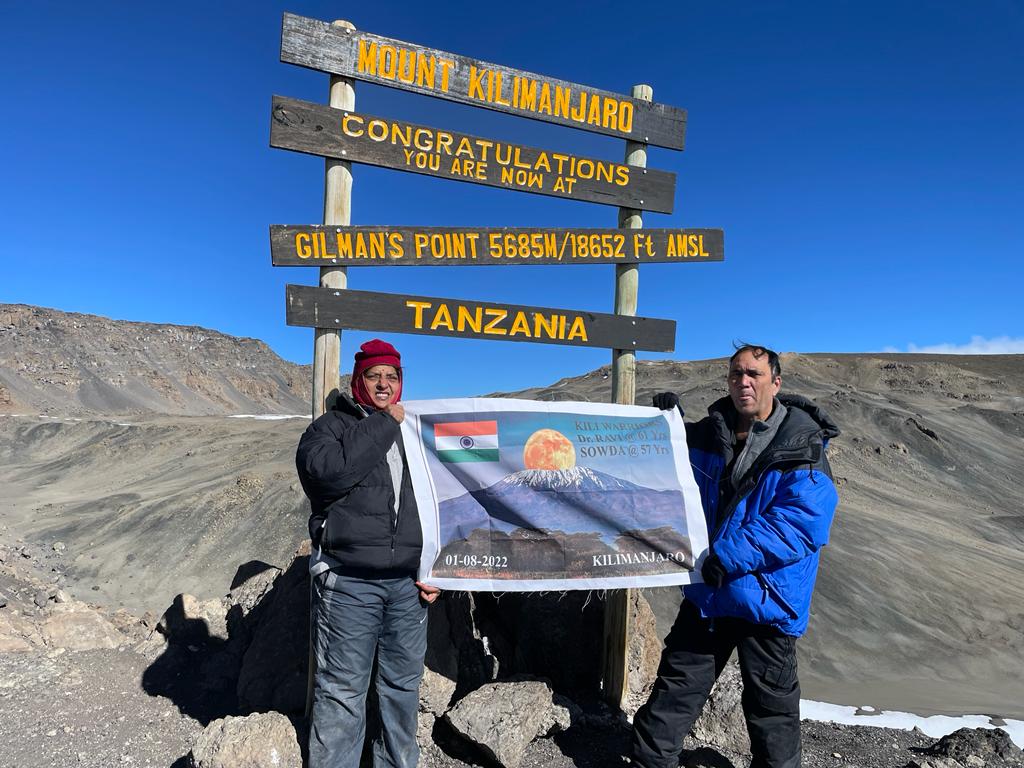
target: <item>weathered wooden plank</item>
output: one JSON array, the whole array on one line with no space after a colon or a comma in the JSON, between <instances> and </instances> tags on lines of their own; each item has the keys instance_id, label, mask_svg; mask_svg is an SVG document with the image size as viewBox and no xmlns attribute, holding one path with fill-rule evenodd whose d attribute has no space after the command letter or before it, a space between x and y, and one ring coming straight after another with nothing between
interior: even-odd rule
<instances>
[{"instance_id":1,"label":"weathered wooden plank","mask_svg":"<svg viewBox=\"0 0 1024 768\"><path fill-rule=\"evenodd\" d=\"M698 263L724 260L724 234L722 229L693 228L683 229L658 228L632 231L620 229L510 228L370 226L346 227L322 225L271 225L270 230L272 263L277 266L468 266L491 265L557 265L651 263Z\"/></svg>"},{"instance_id":2,"label":"weathered wooden plank","mask_svg":"<svg viewBox=\"0 0 1024 768\"><path fill-rule=\"evenodd\" d=\"M283 14L281 58L283 62L462 103L672 149L684 148L686 120L685 110L462 56L361 31L339 29L321 21L287 13Z\"/></svg>"},{"instance_id":3,"label":"weathered wooden plank","mask_svg":"<svg viewBox=\"0 0 1024 768\"><path fill-rule=\"evenodd\" d=\"M416 296L293 285L287 285L287 324L321 328L339 328L508 341L533 342L563 345L659 351L674 351L676 321L570 310L433 297Z\"/></svg>"},{"instance_id":4,"label":"weathered wooden plank","mask_svg":"<svg viewBox=\"0 0 1024 768\"><path fill-rule=\"evenodd\" d=\"M495 187L597 203L670 213L674 204L675 174L663 171L632 168L628 165L524 146L399 121L335 109L328 106L277 96L273 97L270 146L329 157Z\"/></svg>"}]
</instances>

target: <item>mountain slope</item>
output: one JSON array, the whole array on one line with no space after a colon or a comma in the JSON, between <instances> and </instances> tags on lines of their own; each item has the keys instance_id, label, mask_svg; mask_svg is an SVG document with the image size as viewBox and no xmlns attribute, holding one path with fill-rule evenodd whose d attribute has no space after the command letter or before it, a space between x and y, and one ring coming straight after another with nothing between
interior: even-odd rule
<instances>
[{"instance_id":1,"label":"mountain slope","mask_svg":"<svg viewBox=\"0 0 1024 768\"><path fill-rule=\"evenodd\" d=\"M111 320L106 318L23 305L0 304L0 413L37 413L55 415L80 415L147 412L186 415L207 415L241 413L304 413L309 411L310 376L308 368L283 361L261 341L231 336L195 326L183 326Z\"/></svg>"}]
</instances>

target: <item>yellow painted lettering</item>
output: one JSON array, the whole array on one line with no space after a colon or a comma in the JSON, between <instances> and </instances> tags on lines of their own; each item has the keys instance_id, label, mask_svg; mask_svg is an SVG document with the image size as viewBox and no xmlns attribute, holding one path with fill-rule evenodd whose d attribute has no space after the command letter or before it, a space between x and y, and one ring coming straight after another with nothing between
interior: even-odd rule
<instances>
[{"instance_id":1,"label":"yellow painted lettering","mask_svg":"<svg viewBox=\"0 0 1024 768\"><path fill-rule=\"evenodd\" d=\"M539 171L551 172L551 166L546 152L541 151L538 156L534 164L534 168Z\"/></svg>"},{"instance_id":2,"label":"yellow painted lettering","mask_svg":"<svg viewBox=\"0 0 1024 768\"><path fill-rule=\"evenodd\" d=\"M462 137L454 155L459 156L465 155L471 158L474 157L474 154L471 141L468 137Z\"/></svg>"},{"instance_id":3,"label":"yellow painted lettering","mask_svg":"<svg viewBox=\"0 0 1024 768\"><path fill-rule=\"evenodd\" d=\"M363 235L359 234L355 239L355 243L354 254L356 258L365 259L368 255L367 245Z\"/></svg>"},{"instance_id":4,"label":"yellow painted lettering","mask_svg":"<svg viewBox=\"0 0 1024 768\"><path fill-rule=\"evenodd\" d=\"M557 339L557 315L551 315L550 319L539 312L534 312L534 337L541 338L542 331L548 338Z\"/></svg>"},{"instance_id":5,"label":"yellow painted lettering","mask_svg":"<svg viewBox=\"0 0 1024 768\"><path fill-rule=\"evenodd\" d=\"M666 256L672 258L677 257L676 237L670 234L667 239Z\"/></svg>"},{"instance_id":6,"label":"yellow painted lettering","mask_svg":"<svg viewBox=\"0 0 1024 768\"><path fill-rule=\"evenodd\" d=\"M616 117L618 109L618 103L613 99L605 98L603 101L603 111L601 125L607 129L616 129Z\"/></svg>"},{"instance_id":7,"label":"yellow painted lettering","mask_svg":"<svg viewBox=\"0 0 1024 768\"><path fill-rule=\"evenodd\" d=\"M537 81L532 79L516 78L520 81L519 92L519 105L521 109L533 111L536 110L537 96Z\"/></svg>"},{"instance_id":8,"label":"yellow painted lettering","mask_svg":"<svg viewBox=\"0 0 1024 768\"><path fill-rule=\"evenodd\" d=\"M493 335L507 335L507 329L495 327L499 323L506 319L508 314L507 310L496 308L488 308L484 310L485 315L493 319L489 320L483 329L483 333Z\"/></svg>"},{"instance_id":9,"label":"yellow painted lettering","mask_svg":"<svg viewBox=\"0 0 1024 768\"><path fill-rule=\"evenodd\" d=\"M397 72L397 53L395 47L388 45L382 45L379 50L379 76L385 79L394 80Z\"/></svg>"},{"instance_id":10,"label":"yellow painted lettering","mask_svg":"<svg viewBox=\"0 0 1024 768\"><path fill-rule=\"evenodd\" d=\"M377 67L377 46L376 42L369 42L364 39L359 40L357 63L357 72L375 75Z\"/></svg>"},{"instance_id":11,"label":"yellow painted lettering","mask_svg":"<svg viewBox=\"0 0 1024 768\"><path fill-rule=\"evenodd\" d=\"M438 307L430 326L430 330L435 330L442 326L450 331L455 330L450 311L446 304L442 303Z\"/></svg>"},{"instance_id":12,"label":"yellow painted lettering","mask_svg":"<svg viewBox=\"0 0 1024 768\"><path fill-rule=\"evenodd\" d=\"M385 232L369 233L370 242L369 243L370 258L377 259L383 259L385 254Z\"/></svg>"},{"instance_id":13,"label":"yellow painted lettering","mask_svg":"<svg viewBox=\"0 0 1024 768\"><path fill-rule=\"evenodd\" d=\"M552 102L550 88L549 84L545 82L541 84L541 88L537 110L538 112L550 115L552 114Z\"/></svg>"},{"instance_id":14,"label":"yellow painted lettering","mask_svg":"<svg viewBox=\"0 0 1024 768\"><path fill-rule=\"evenodd\" d=\"M414 252L417 259L421 259L428 242L428 236L424 233L418 233L420 232L414 234Z\"/></svg>"},{"instance_id":15,"label":"yellow painted lettering","mask_svg":"<svg viewBox=\"0 0 1024 768\"><path fill-rule=\"evenodd\" d=\"M601 110L602 102L600 98L591 96L590 103L587 112L587 123L594 125L601 125Z\"/></svg>"},{"instance_id":16,"label":"yellow painted lettering","mask_svg":"<svg viewBox=\"0 0 1024 768\"><path fill-rule=\"evenodd\" d=\"M481 100L486 100L483 88L483 78L488 70L479 70L471 64L470 69L467 94L468 98L475 98Z\"/></svg>"},{"instance_id":17,"label":"yellow painted lettering","mask_svg":"<svg viewBox=\"0 0 1024 768\"><path fill-rule=\"evenodd\" d=\"M415 73L416 55L414 52L404 49L399 50L397 76L399 81L409 84L413 83L415 79Z\"/></svg>"},{"instance_id":18,"label":"yellow painted lettering","mask_svg":"<svg viewBox=\"0 0 1024 768\"><path fill-rule=\"evenodd\" d=\"M351 234L347 232L337 233L335 239L338 256L344 258L352 258L353 254L351 236Z\"/></svg>"},{"instance_id":19,"label":"yellow painted lettering","mask_svg":"<svg viewBox=\"0 0 1024 768\"><path fill-rule=\"evenodd\" d=\"M554 103L554 115L569 118L570 114L571 89L567 86L555 86Z\"/></svg>"},{"instance_id":20,"label":"yellow painted lettering","mask_svg":"<svg viewBox=\"0 0 1024 768\"><path fill-rule=\"evenodd\" d=\"M396 146L400 144L405 147L412 147L412 126L408 124L404 125L397 123L392 123L391 128L391 136L390 143Z\"/></svg>"},{"instance_id":21,"label":"yellow painted lettering","mask_svg":"<svg viewBox=\"0 0 1024 768\"><path fill-rule=\"evenodd\" d=\"M512 325L508 335L513 336L517 334L525 335L528 337L532 337L530 330L530 327L524 312L520 311L515 314Z\"/></svg>"},{"instance_id":22,"label":"yellow painted lettering","mask_svg":"<svg viewBox=\"0 0 1024 768\"><path fill-rule=\"evenodd\" d=\"M626 186L629 182L629 167L622 165L618 165L615 170L615 184L619 186Z\"/></svg>"},{"instance_id":23,"label":"yellow painted lettering","mask_svg":"<svg viewBox=\"0 0 1024 768\"><path fill-rule=\"evenodd\" d=\"M419 128L413 133L413 144L415 148L421 151L427 152L433 150L433 141L432 143L433 134L429 129Z\"/></svg>"},{"instance_id":24,"label":"yellow painted lettering","mask_svg":"<svg viewBox=\"0 0 1024 768\"><path fill-rule=\"evenodd\" d=\"M404 256L404 248L403 237L400 232L392 232L388 234L388 244L389 248L388 252L388 256L392 258L399 259Z\"/></svg>"},{"instance_id":25,"label":"yellow painted lettering","mask_svg":"<svg viewBox=\"0 0 1024 768\"><path fill-rule=\"evenodd\" d=\"M495 81L495 92L493 101L497 104L506 106L510 106L510 101L506 98L502 98L504 85L502 73L500 71L494 73Z\"/></svg>"},{"instance_id":26,"label":"yellow painted lettering","mask_svg":"<svg viewBox=\"0 0 1024 768\"><path fill-rule=\"evenodd\" d=\"M434 56L428 57L422 54L417 57L416 76L417 86L435 89L435 74L436 60Z\"/></svg>"},{"instance_id":27,"label":"yellow painted lettering","mask_svg":"<svg viewBox=\"0 0 1024 768\"><path fill-rule=\"evenodd\" d=\"M575 108L572 110L571 115L572 119L579 122L583 122L586 112L587 96L589 95L585 92L581 92L579 96L579 101Z\"/></svg>"},{"instance_id":28,"label":"yellow painted lettering","mask_svg":"<svg viewBox=\"0 0 1024 768\"><path fill-rule=\"evenodd\" d=\"M367 136L372 140L378 142L387 141L389 133L388 124L384 121L379 119L375 119L370 121L367 127Z\"/></svg>"},{"instance_id":29,"label":"yellow painted lettering","mask_svg":"<svg viewBox=\"0 0 1024 768\"><path fill-rule=\"evenodd\" d=\"M441 59L442 72L441 87L441 91L447 93L449 89L449 76L451 68L454 62L447 60Z\"/></svg>"},{"instance_id":30,"label":"yellow painted lettering","mask_svg":"<svg viewBox=\"0 0 1024 768\"><path fill-rule=\"evenodd\" d=\"M521 152L522 148L518 146L514 148L514 154L513 165L518 168L528 169L532 169L533 165L525 162L521 160Z\"/></svg>"},{"instance_id":31,"label":"yellow painted lettering","mask_svg":"<svg viewBox=\"0 0 1024 768\"><path fill-rule=\"evenodd\" d=\"M446 132L441 132L436 135L437 147L437 152L443 152L451 156L452 152L451 149L454 138L452 135Z\"/></svg>"},{"instance_id":32,"label":"yellow painted lettering","mask_svg":"<svg viewBox=\"0 0 1024 768\"><path fill-rule=\"evenodd\" d=\"M568 334L568 339L571 340L578 338L582 341L586 342L588 339L586 327L582 317L578 316L573 319L571 327Z\"/></svg>"},{"instance_id":33,"label":"yellow painted lettering","mask_svg":"<svg viewBox=\"0 0 1024 768\"><path fill-rule=\"evenodd\" d=\"M620 101L619 118L619 122L618 129L622 132L628 134L632 132L632 127L634 108L632 102Z\"/></svg>"},{"instance_id":34,"label":"yellow painted lettering","mask_svg":"<svg viewBox=\"0 0 1024 768\"><path fill-rule=\"evenodd\" d=\"M342 118L342 131L348 136L355 138L363 135L363 131L362 127L354 128L349 125L353 123L359 126L362 126L363 120L359 115L347 114Z\"/></svg>"},{"instance_id":35,"label":"yellow painted lettering","mask_svg":"<svg viewBox=\"0 0 1024 768\"><path fill-rule=\"evenodd\" d=\"M423 329L423 311L432 307L431 303L411 300L406 300L405 305L406 307L414 309L414 327L417 329Z\"/></svg>"},{"instance_id":36,"label":"yellow painted lettering","mask_svg":"<svg viewBox=\"0 0 1024 768\"><path fill-rule=\"evenodd\" d=\"M710 253L705 250L704 245L704 235L698 235L699 251L699 255L703 257L709 257Z\"/></svg>"},{"instance_id":37,"label":"yellow painted lettering","mask_svg":"<svg viewBox=\"0 0 1024 768\"><path fill-rule=\"evenodd\" d=\"M469 308L463 305L458 305L457 320L457 331L464 332L467 327L473 332L477 333L481 333L483 308L479 306L475 307L471 316Z\"/></svg>"},{"instance_id":38,"label":"yellow painted lettering","mask_svg":"<svg viewBox=\"0 0 1024 768\"><path fill-rule=\"evenodd\" d=\"M310 247L310 235L307 233L297 233L295 237L295 248L297 256L303 259L307 259L312 255L312 251Z\"/></svg>"}]
</instances>

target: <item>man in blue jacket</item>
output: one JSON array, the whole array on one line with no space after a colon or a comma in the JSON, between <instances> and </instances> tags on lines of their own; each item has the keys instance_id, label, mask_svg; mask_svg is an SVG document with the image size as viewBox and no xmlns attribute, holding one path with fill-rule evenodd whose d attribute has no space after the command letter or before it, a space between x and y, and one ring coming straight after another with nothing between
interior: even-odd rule
<instances>
[{"instance_id":1,"label":"man in blue jacket","mask_svg":"<svg viewBox=\"0 0 1024 768\"><path fill-rule=\"evenodd\" d=\"M781 369L778 354L764 347L743 344L729 360L728 395L714 403L704 419L686 425L690 457L708 525L710 549L701 566L702 583L687 585L677 619L668 635L652 694L634 718L633 763L646 768L676 768L684 739L700 713L714 683L733 651L737 650L743 682L742 704L753 753L751 768L799 768L801 756L796 640L806 629L821 547L825 545L838 499L825 451L829 439L840 434L837 427L821 409L803 397L780 395ZM666 410L679 405L674 393L656 394L653 404Z\"/></svg>"}]
</instances>

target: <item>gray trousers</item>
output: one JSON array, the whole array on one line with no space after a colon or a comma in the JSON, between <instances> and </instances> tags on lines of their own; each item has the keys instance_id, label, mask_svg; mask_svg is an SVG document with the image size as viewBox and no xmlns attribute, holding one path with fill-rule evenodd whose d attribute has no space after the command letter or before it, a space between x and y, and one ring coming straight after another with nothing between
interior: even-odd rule
<instances>
[{"instance_id":1,"label":"gray trousers","mask_svg":"<svg viewBox=\"0 0 1024 768\"><path fill-rule=\"evenodd\" d=\"M366 578L329 571L317 575L313 580L312 629L316 667L309 744L309 768L358 768L366 731L365 705L375 654L378 662L376 682L382 728L381 736L373 745L374 768L415 768L420 754L416 740L418 697L427 637L427 606L421 601L412 575L395 578Z\"/></svg>"}]
</instances>

